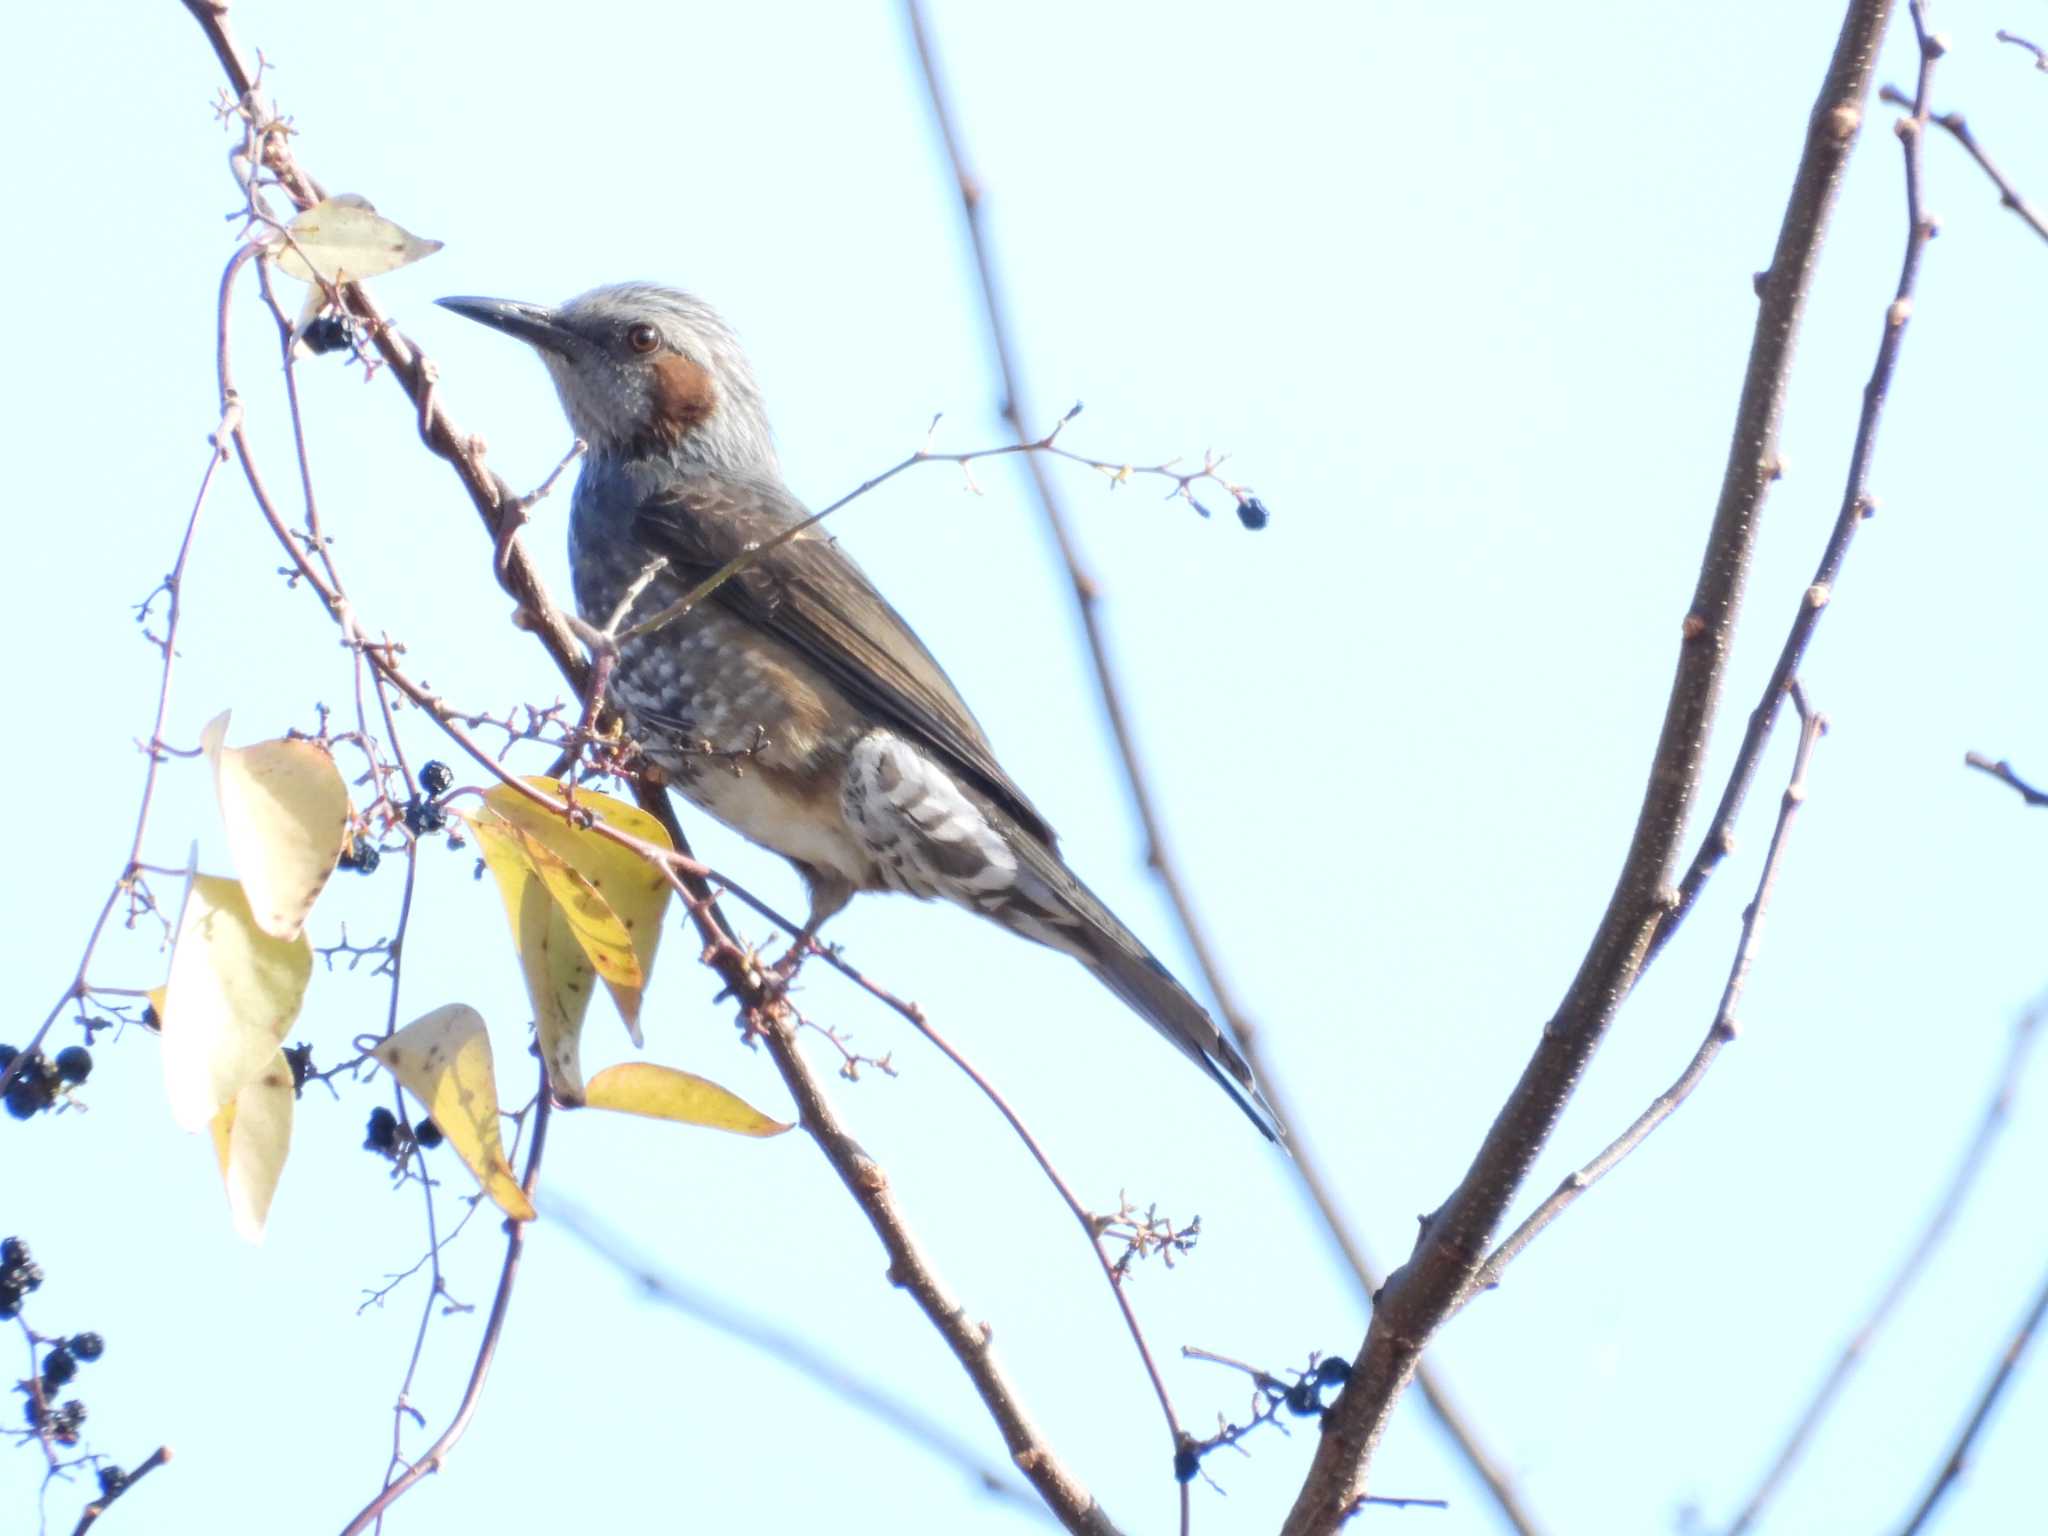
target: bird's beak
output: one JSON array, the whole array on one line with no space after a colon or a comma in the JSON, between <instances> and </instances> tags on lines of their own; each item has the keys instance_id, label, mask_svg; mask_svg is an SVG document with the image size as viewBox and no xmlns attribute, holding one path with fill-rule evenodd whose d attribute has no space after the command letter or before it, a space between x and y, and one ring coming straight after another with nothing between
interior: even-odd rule
<instances>
[{"instance_id":1,"label":"bird's beak","mask_svg":"<svg viewBox=\"0 0 2048 1536\"><path fill-rule=\"evenodd\" d=\"M524 302L480 297L457 296L438 299L437 303L453 312L522 340L537 348L566 358L574 355L583 345L582 338L561 323L549 307Z\"/></svg>"}]
</instances>

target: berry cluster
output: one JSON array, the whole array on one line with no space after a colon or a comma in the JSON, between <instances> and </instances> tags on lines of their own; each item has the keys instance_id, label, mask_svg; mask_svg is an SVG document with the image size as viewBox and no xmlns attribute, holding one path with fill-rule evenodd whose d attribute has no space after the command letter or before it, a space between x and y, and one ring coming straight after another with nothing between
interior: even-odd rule
<instances>
[{"instance_id":1,"label":"berry cluster","mask_svg":"<svg viewBox=\"0 0 2048 1536\"><path fill-rule=\"evenodd\" d=\"M20 1384L27 1397L23 1413L28 1428L62 1446L77 1445L87 1414L83 1403L74 1398L58 1404L57 1397L76 1377L80 1364L96 1361L104 1352L104 1341L98 1333L84 1332L63 1340L35 1340L46 1346L35 1381ZM0 1318L18 1314L24 1297L41 1286L44 1274L19 1236L0 1241Z\"/></svg>"},{"instance_id":2,"label":"berry cluster","mask_svg":"<svg viewBox=\"0 0 2048 1536\"><path fill-rule=\"evenodd\" d=\"M453 786L454 774L447 764L434 759L424 764L419 775L420 793L408 801L403 813L404 824L416 838L444 830L448 814L438 801Z\"/></svg>"},{"instance_id":3,"label":"berry cluster","mask_svg":"<svg viewBox=\"0 0 2048 1536\"><path fill-rule=\"evenodd\" d=\"M43 1270L33 1260L25 1243L17 1237L10 1237L0 1242L0 1319L13 1317L19 1312L22 1298L40 1287L44 1278Z\"/></svg>"},{"instance_id":4,"label":"berry cluster","mask_svg":"<svg viewBox=\"0 0 2048 1536\"><path fill-rule=\"evenodd\" d=\"M25 1120L52 1106L65 1088L78 1086L90 1075L93 1063L90 1051L83 1046L71 1046L60 1050L53 1062L37 1050L22 1063L7 1086L4 1097L5 1109L15 1118ZM13 1045L0 1045L0 1074L6 1073L22 1054Z\"/></svg>"},{"instance_id":5,"label":"berry cluster","mask_svg":"<svg viewBox=\"0 0 2048 1536\"><path fill-rule=\"evenodd\" d=\"M390 1108L380 1106L372 1110L368 1120L364 1147L387 1158L397 1158L407 1137L422 1150L429 1150L440 1145L445 1136L431 1118L424 1118L407 1132Z\"/></svg>"},{"instance_id":6,"label":"berry cluster","mask_svg":"<svg viewBox=\"0 0 2048 1536\"><path fill-rule=\"evenodd\" d=\"M1290 1385L1262 1371L1252 1372L1262 1399L1246 1425L1229 1424L1207 1440L1184 1439L1174 1456L1174 1475L1180 1483L1190 1482L1199 1472L1203 1456L1223 1445L1234 1445L1262 1424L1276 1419L1281 1406L1299 1418L1324 1414L1323 1392L1341 1388L1350 1378L1350 1362L1338 1354L1316 1360L1306 1373L1292 1373L1298 1378Z\"/></svg>"}]
</instances>

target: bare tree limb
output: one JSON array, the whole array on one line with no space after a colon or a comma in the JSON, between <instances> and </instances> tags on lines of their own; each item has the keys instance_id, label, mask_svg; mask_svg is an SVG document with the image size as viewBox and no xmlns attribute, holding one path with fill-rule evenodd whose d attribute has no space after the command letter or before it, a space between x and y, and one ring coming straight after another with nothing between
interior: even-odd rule
<instances>
[{"instance_id":1,"label":"bare tree limb","mask_svg":"<svg viewBox=\"0 0 2048 1536\"><path fill-rule=\"evenodd\" d=\"M1797 332L1840 178L1862 123L1875 57L1891 8L1889 0L1852 0L1814 110L1771 265L1760 285L1760 308L1724 479L1693 600L1682 625L1677 669L1637 824L1612 897L1581 967L1463 1180L1425 1224L1410 1259L1382 1288L1372 1322L1344 1393L1329 1409L1313 1465L1283 1528L1287 1536L1325 1536L1343 1523L1365 1486L1371 1455L1430 1338L1470 1292L1499 1223L1541 1151L1678 898L1669 881L1698 783L1765 493L1777 471L1777 436Z\"/></svg>"}]
</instances>

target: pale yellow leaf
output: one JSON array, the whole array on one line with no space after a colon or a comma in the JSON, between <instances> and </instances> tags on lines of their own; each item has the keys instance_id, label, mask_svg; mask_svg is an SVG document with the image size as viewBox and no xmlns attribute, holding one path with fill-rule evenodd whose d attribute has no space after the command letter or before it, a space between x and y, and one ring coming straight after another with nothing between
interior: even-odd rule
<instances>
[{"instance_id":1,"label":"pale yellow leaf","mask_svg":"<svg viewBox=\"0 0 2048 1536\"><path fill-rule=\"evenodd\" d=\"M294 1105L293 1072L280 1049L271 1064L242 1088L233 1101L221 1107L211 1123L213 1141L236 1232L251 1244L262 1242L267 1216L289 1149Z\"/></svg>"},{"instance_id":2,"label":"pale yellow leaf","mask_svg":"<svg viewBox=\"0 0 2048 1536\"><path fill-rule=\"evenodd\" d=\"M331 755L315 742L280 738L239 749L224 745L230 715L224 712L205 727L199 739L214 769L216 789L231 856L258 926L275 938L292 939L299 935L312 905L332 873L348 832L351 810L347 788Z\"/></svg>"},{"instance_id":3,"label":"pale yellow leaf","mask_svg":"<svg viewBox=\"0 0 2048 1536\"><path fill-rule=\"evenodd\" d=\"M593 969L571 930L568 917L552 897L527 854L532 841L498 816L488 813L465 817L501 893L532 1005L538 1040L554 1096L568 1104L581 1104L584 1091L579 1052L580 1033L594 985Z\"/></svg>"},{"instance_id":4,"label":"pale yellow leaf","mask_svg":"<svg viewBox=\"0 0 2048 1536\"><path fill-rule=\"evenodd\" d=\"M420 239L374 211L367 201L351 194L327 198L300 213L290 224L291 243L278 239L274 246L278 268L301 281L314 282L314 273L334 284L379 276L439 251L443 242Z\"/></svg>"},{"instance_id":5,"label":"pale yellow leaf","mask_svg":"<svg viewBox=\"0 0 2048 1536\"><path fill-rule=\"evenodd\" d=\"M550 878L549 869L537 863L537 871L575 919L577 911L589 909L580 887L587 886L609 910L609 920L573 923L599 976L604 979L636 1045L642 1044L639 1016L642 995L651 971L671 888L662 872L643 858L592 829L576 827L503 784L485 794L487 806L551 852L576 879ZM611 829L667 850L674 845L658 820L639 808L609 795L578 789L575 802ZM562 798L562 786L555 780L534 775L525 781L550 797ZM631 961L617 948L618 928L628 935Z\"/></svg>"},{"instance_id":6,"label":"pale yellow leaf","mask_svg":"<svg viewBox=\"0 0 2048 1536\"><path fill-rule=\"evenodd\" d=\"M589 1080L585 1102L592 1107L699 1125L758 1138L790 1131L792 1125L772 1119L720 1085L690 1073L652 1063L626 1062L604 1069Z\"/></svg>"},{"instance_id":7,"label":"pale yellow leaf","mask_svg":"<svg viewBox=\"0 0 2048 1536\"><path fill-rule=\"evenodd\" d=\"M271 1063L299 1011L311 973L313 954L304 934L289 942L268 935L255 922L241 884L228 878L194 875L174 943L169 977L159 1009L166 1088L173 1115L180 1127L197 1132Z\"/></svg>"},{"instance_id":8,"label":"pale yellow leaf","mask_svg":"<svg viewBox=\"0 0 2048 1536\"><path fill-rule=\"evenodd\" d=\"M487 1195L515 1220L533 1220L534 1210L505 1156L499 1125L499 1107L491 1048L484 1020L467 1005L451 1004L426 1014L374 1047L371 1054L394 1073L401 1085L424 1106L450 1146L475 1175Z\"/></svg>"}]
</instances>

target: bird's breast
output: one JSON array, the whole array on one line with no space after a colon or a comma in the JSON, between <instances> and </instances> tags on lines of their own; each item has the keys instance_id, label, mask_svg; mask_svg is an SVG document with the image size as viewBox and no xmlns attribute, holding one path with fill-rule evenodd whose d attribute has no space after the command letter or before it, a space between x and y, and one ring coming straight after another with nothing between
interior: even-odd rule
<instances>
[{"instance_id":1,"label":"bird's breast","mask_svg":"<svg viewBox=\"0 0 2048 1536\"><path fill-rule=\"evenodd\" d=\"M790 647L719 608L708 607L623 646L611 693L626 714L630 735L669 775L678 792L744 836L790 858L860 883L871 862L844 815L841 792L848 752L860 733L859 718L838 690Z\"/></svg>"}]
</instances>

